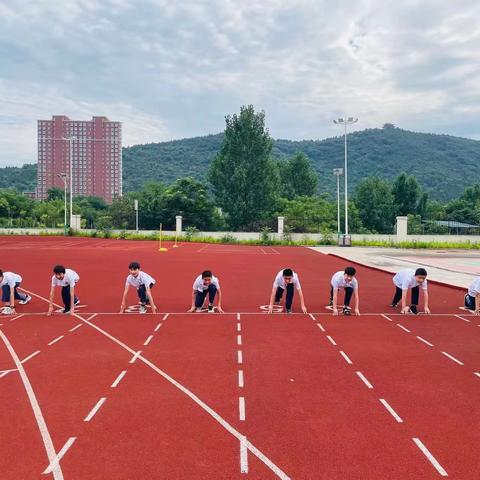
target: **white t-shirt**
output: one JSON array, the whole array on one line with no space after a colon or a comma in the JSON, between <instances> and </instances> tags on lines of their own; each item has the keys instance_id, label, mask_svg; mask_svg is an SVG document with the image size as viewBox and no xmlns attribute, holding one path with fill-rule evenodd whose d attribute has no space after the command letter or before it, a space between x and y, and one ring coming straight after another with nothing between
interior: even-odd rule
<instances>
[{"instance_id":1,"label":"white t-shirt","mask_svg":"<svg viewBox=\"0 0 480 480\"><path fill-rule=\"evenodd\" d=\"M399 288L403 290L407 290L415 287L420 285L416 280L415 275L415 269L401 269L393 278L393 283ZM421 284L421 288L425 291L427 289L427 279Z\"/></svg>"},{"instance_id":2,"label":"white t-shirt","mask_svg":"<svg viewBox=\"0 0 480 480\"><path fill-rule=\"evenodd\" d=\"M274 287L285 289L287 285L284 280L283 275L283 268L277 275L274 281L273 286ZM298 276L294 271L293 274L292 284L295 286L297 290L300 290L301 288L300 282Z\"/></svg>"},{"instance_id":3,"label":"white t-shirt","mask_svg":"<svg viewBox=\"0 0 480 480\"><path fill-rule=\"evenodd\" d=\"M74 271L70 269L65 269L65 271L64 278L61 280L56 278L54 274L52 277L52 286L75 286L75 285L79 280L79 275Z\"/></svg>"},{"instance_id":4,"label":"white t-shirt","mask_svg":"<svg viewBox=\"0 0 480 480\"><path fill-rule=\"evenodd\" d=\"M331 284L334 289L346 288L350 287L356 290L358 287L358 282L356 278L352 278L351 282L345 280L345 275L344 271L338 271L333 275L331 280Z\"/></svg>"},{"instance_id":5,"label":"white t-shirt","mask_svg":"<svg viewBox=\"0 0 480 480\"><path fill-rule=\"evenodd\" d=\"M203 280L201 275L199 275L195 280L193 284L193 289L201 292L208 289L208 285L204 285ZM218 278L212 275L211 280L211 284L215 285L216 289L220 289L219 281Z\"/></svg>"},{"instance_id":6,"label":"white t-shirt","mask_svg":"<svg viewBox=\"0 0 480 480\"><path fill-rule=\"evenodd\" d=\"M157 282L150 275L143 271L140 271L136 278L131 274L127 276L126 285L130 285L138 289L141 285L145 285L145 287L150 287L151 284L155 284Z\"/></svg>"},{"instance_id":7,"label":"white t-shirt","mask_svg":"<svg viewBox=\"0 0 480 480\"><path fill-rule=\"evenodd\" d=\"M16 283L21 283L23 278L19 275L12 272L3 272L3 278L1 282L0 281L0 286L7 285L10 287L15 287Z\"/></svg>"},{"instance_id":8,"label":"white t-shirt","mask_svg":"<svg viewBox=\"0 0 480 480\"><path fill-rule=\"evenodd\" d=\"M480 277L477 277L469 287L468 290L468 295L475 297L480 294Z\"/></svg>"}]
</instances>

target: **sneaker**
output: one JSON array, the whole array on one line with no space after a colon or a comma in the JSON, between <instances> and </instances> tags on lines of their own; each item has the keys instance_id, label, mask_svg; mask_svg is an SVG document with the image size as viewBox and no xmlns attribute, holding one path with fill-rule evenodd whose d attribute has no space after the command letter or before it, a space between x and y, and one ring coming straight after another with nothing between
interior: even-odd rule
<instances>
[{"instance_id":1,"label":"sneaker","mask_svg":"<svg viewBox=\"0 0 480 480\"><path fill-rule=\"evenodd\" d=\"M141 314L145 314L147 311L147 309L145 305L141 305L140 308L139 313Z\"/></svg>"},{"instance_id":2,"label":"sneaker","mask_svg":"<svg viewBox=\"0 0 480 480\"><path fill-rule=\"evenodd\" d=\"M30 295L26 295L26 298L24 300L20 300L18 303L22 305L24 305L30 302L32 298Z\"/></svg>"},{"instance_id":3,"label":"sneaker","mask_svg":"<svg viewBox=\"0 0 480 480\"><path fill-rule=\"evenodd\" d=\"M70 309L68 309L64 308L62 311L63 314L68 314L70 313Z\"/></svg>"},{"instance_id":4,"label":"sneaker","mask_svg":"<svg viewBox=\"0 0 480 480\"><path fill-rule=\"evenodd\" d=\"M409 311L411 313L417 315L418 313L417 306L415 305L411 305Z\"/></svg>"},{"instance_id":5,"label":"sneaker","mask_svg":"<svg viewBox=\"0 0 480 480\"><path fill-rule=\"evenodd\" d=\"M214 306L210 304L208 306L208 313L214 313Z\"/></svg>"},{"instance_id":6,"label":"sneaker","mask_svg":"<svg viewBox=\"0 0 480 480\"><path fill-rule=\"evenodd\" d=\"M279 301L275 301L274 304L275 306L279 306L281 302Z\"/></svg>"},{"instance_id":7,"label":"sneaker","mask_svg":"<svg viewBox=\"0 0 480 480\"><path fill-rule=\"evenodd\" d=\"M199 308L196 308L195 312L200 313L204 311L205 310L201 307L197 307Z\"/></svg>"},{"instance_id":8,"label":"sneaker","mask_svg":"<svg viewBox=\"0 0 480 480\"><path fill-rule=\"evenodd\" d=\"M74 303L74 305L76 305L80 304L80 300L77 296L77 298L75 298Z\"/></svg>"},{"instance_id":9,"label":"sneaker","mask_svg":"<svg viewBox=\"0 0 480 480\"><path fill-rule=\"evenodd\" d=\"M396 308L398 305L398 303L393 303L390 305L392 308Z\"/></svg>"},{"instance_id":10,"label":"sneaker","mask_svg":"<svg viewBox=\"0 0 480 480\"><path fill-rule=\"evenodd\" d=\"M5 306L1 311L2 314L6 315L10 315L12 312L12 310L10 306Z\"/></svg>"},{"instance_id":11,"label":"sneaker","mask_svg":"<svg viewBox=\"0 0 480 480\"><path fill-rule=\"evenodd\" d=\"M343 310L343 315L347 315L347 316L351 315L351 308L349 307L344 307Z\"/></svg>"},{"instance_id":12,"label":"sneaker","mask_svg":"<svg viewBox=\"0 0 480 480\"><path fill-rule=\"evenodd\" d=\"M333 305L333 300L330 300L328 304L328 306L332 307Z\"/></svg>"},{"instance_id":13,"label":"sneaker","mask_svg":"<svg viewBox=\"0 0 480 480\"><path fill-rule=\"evenodd\" d=\"M292 312L292 309L286 309L286 313L289 314L293 313Z\"/></svg>"}]
</instances>

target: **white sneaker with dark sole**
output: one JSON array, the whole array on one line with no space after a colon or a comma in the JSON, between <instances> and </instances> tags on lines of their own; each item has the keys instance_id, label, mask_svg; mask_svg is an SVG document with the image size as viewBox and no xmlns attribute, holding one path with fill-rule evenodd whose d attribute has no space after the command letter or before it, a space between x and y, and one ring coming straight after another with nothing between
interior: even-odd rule
<instances>
[{"instance_id":1,"label":"white sneaker with dark sole","mask_svg":"<svg viewBox=\"0 0 480 480\"><path fill-rule=\"evenodd\" d=\"M20 300L18 303L22 305L24 305L30 302L32 298L30 295L27 295L25 299L26 300Z\"/></svg>"}]
</instances>

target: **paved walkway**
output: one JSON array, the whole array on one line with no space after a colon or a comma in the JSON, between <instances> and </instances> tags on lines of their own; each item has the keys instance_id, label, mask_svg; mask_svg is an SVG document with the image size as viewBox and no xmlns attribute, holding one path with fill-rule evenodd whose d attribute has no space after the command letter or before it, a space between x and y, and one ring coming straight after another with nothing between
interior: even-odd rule
<instances>
[{"instance_id":1,"label":"paved walkway","mask_svg":"<svg viewBox=\"0 0 480 480\"><path fill-rule=\"evenodd\" d=\"M480 276L480 250L446 250L400 249L369 247L349 247L326 246L322 247L309 247L322 253L338 255L354 262L369 266L376 267L392 273L404 268L413 268L422 266L426 268L430 279L456 286L466 288L476 276Z\"/></svg>"}]
</instances>

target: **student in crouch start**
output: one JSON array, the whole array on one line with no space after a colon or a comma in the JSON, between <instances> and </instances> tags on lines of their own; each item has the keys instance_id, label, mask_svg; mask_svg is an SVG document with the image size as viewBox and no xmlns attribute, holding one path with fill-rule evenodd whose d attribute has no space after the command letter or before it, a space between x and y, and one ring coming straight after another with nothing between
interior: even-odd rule
<instances>
[{"instance_id":1,"label":"student in crouch start","mask_svg":"<svg viewBox=\"0 0 480 480\"><path fill-rule=\"evenodd\" d=\"M285 303L286 313L288 314L292 313L292 306L295 289L296 289L299 295L301 304L301 309L303 313L307 313L307 308L306 308L303 294L298 275L291 268L287 268L280 271L275 278L271 294L268 313L272 313L273 309L273 305L280 305L283 294L286 290L286 296Z\"/></svg>"}]
</instances>

